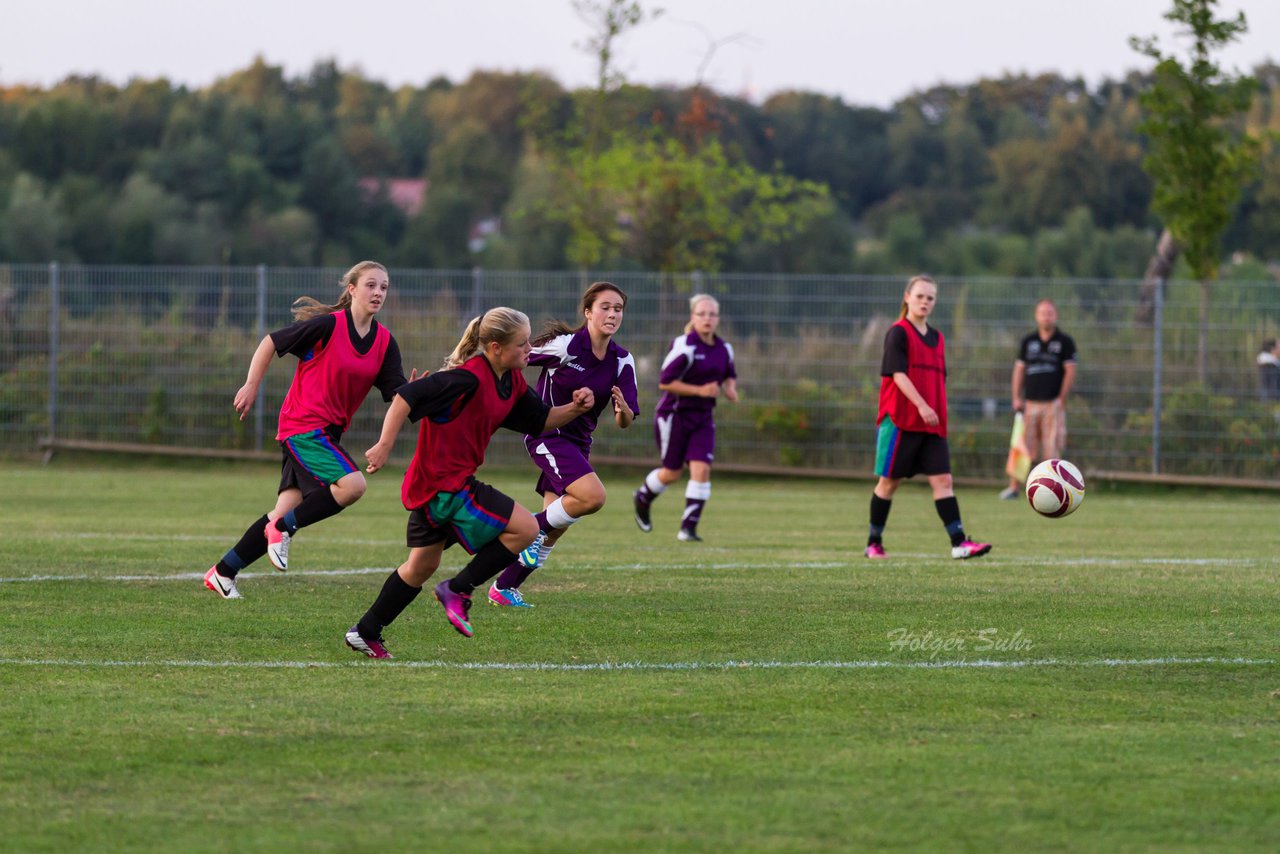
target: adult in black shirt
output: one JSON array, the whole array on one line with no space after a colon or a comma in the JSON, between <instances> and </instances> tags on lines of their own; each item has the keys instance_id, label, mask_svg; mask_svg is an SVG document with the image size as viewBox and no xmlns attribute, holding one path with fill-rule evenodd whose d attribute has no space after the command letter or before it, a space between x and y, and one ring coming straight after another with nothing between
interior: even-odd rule
<instances>
[{"instance_id":1,"label":"adult in black shirt","mask_svg":"<svg viewBox=\"0 0 1280 854\"><path fill-rule=\"evenodd\" d=\"M1012 404L1015 411L1024 413L1025 439L1032 461L1060 457L1066 442L1065 402L1074 383L1077 357L1074 340L1057 328L1057 308L1051 300L1043 299L1037 303L1035 310L1036 330L1022 339L1012 375ZM1019 495L1022 485L1011 476L1009 486L1001 494L1001 498L1012 499Z\"/></svg>"}]
</instances>

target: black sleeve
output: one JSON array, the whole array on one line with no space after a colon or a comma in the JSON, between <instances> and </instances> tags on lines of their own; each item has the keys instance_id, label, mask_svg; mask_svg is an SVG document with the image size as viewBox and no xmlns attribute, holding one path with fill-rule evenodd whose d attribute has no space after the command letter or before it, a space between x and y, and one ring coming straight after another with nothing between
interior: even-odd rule
<instances>
[{"instance_id":1,"label":"black sleeve","mask_svg":"<svg viewBox=\"0 0 1280 854\"><path fill-rule=\"evenodd\" d=\"M407 383L403 369L401 355L395 338L391 337L378 374L373 384L382 394L384 401L389 402L393 399L399 388Z\"/></svg>"},{"instance_id":2,"label":"black sleeve","mask_svg":"<svg viewBox=\"0 0 1280 854\"><path fill-rule=\"evenodd\" d=\"M1026 363L1028 357L1027 352L1027 348L1030 340L1030 336L1025 336L1021 341L1019 345L1019 350L1017 360Z\"/></svg>"},{"instance_id":3,"label":"black sleeve","mask_svg":"<svg viewBox=\"0 0 1280 854\"><path fill-rule=\"evenodd\" d=\"M1062 363L1075 361L1077 357L1077 353L1074 339L1070 336L1064 336L1063 341L1063 351L1061 355Z\"/></svg>"},{"instance_id":4,"label":"black sleeve","mask_svg":"<svg viewBox=\"0 0 1280 854\"><path fill-rule=\"evenodd\" d=\"M894 325L890 328L885 337L884 348L880 372L881 376L889 377L898 372L907 373L909 368L908 351L908 343L905 331L901 326Z\"/></svg>"},{"instance_id":5,"label":"black sleeve","mask_svg":"<svg viewBox=\"0 0 1280 854\"><path fill-rule=\"evenodd\" d=\"M277 356L282 357L287 354L303 357L314 348L317 343L322 346L327 343L335 327L335 317L330 313L299 322L270 334Z\"/></svg>"},{"instance_id":6,"label":"black sleeve","mask_svg":"<svg viewBox=\"0 0 1280 854\"><path fill-rule=\"evenodd\" d=\"M508 429L527 435L537 435L543 432L550 409L531 388L527 388L525 393L515 404L513 408L501 426Z\"/></svg>"},{"instance_id":7,"label":"black sleeve","mask_svg":"<svg viewBox=\"0 0 1280 854\"><path fill-rule=\"evenodd\" d=\"M404 399L410 408L409 419L415 423L426 417L437 422L450 421L450 416L473 395L479 386L479 380L471 372L458 369L452 369L431 374L401 386L395 392Z\"/></svg>"}]
</instances>

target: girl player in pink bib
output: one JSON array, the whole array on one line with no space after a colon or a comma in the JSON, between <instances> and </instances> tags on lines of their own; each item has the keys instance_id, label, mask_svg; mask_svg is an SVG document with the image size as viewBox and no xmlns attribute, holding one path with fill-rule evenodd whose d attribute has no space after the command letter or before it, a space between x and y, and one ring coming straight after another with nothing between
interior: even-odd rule
<instances>
[{"instance_id":1,"label":"girl player in pink bib","mask_svg":"<svg viewBox=\"0 0 1280 854\"><path fill-rule=\"evenodd\" d=\"M380 439L366 454L370 474L385 465L405 420L420 422L416 449L402 484L402 502L410 514L407 529L408 559L389 575L369 611L344 635L348 647L371 658L390 658L381 633L409 606L438 567L445 549L458 542L473 558L455 577L438 583L433 590L453 628L468 638L474 634L469 620L472 591L495 576L534 540L539 530L531 513L505 494L475 478L493 434L502 426L532 436L560 427L593 408L595 400L590 388L575 389L564 403L550 408L528 387L520 371L529 363L531 329L526 314L499 306L472 320L443 370L401 387L386 415Z\"/></svg>"},{"instance_id":2,"label":"girl player in pink bib","mask_svg":"<svg viewBox=\"0 0 1280 854\"><path fill-rule=\"evenodd\" d=\"M937 284L928 276L918 275L908 282L898 320L886 334L881 369L882 380L879 406L875 469L878 479L871 498L869 535L865 557L879 560L887 557L882 540L893 496L901 481L918 473L926 475L934 497L935 508L951 541L951 557L958 559L977 558L990 552L992 545L969 540L965 534L953 488L947 439L946 361L943 335L927 323L937 301Z\"/></svg>"},{"instance_id":3,"label":"girl player in pink bib","mask_svg":"<svg viewBox=\"0 0 1280 854\"><path fill-rule=\"evenodd\" d=\"M299 362L280 412L277 436L283 455L282 472L275 507L248 527L241 539L204 576L204 585L226 599L240 598L235 576L266 553L277 570L287 569L291 537L301 528L335 515L359 499L367 489L365 479L341 443L342 436L369 391L376 386L386 401L391 401L397 388L406 383L398 346L388 329L374 319L388 297L389 277L386 268L374 261L362 261L348 270L341 280L342 292L337 304L325 305L307 296L294 302L294 324L265 336L252 357L246 381L236 394L233 403L242 421L251 409L273 356L295 355Z\"/></svg>"}]
</instances>

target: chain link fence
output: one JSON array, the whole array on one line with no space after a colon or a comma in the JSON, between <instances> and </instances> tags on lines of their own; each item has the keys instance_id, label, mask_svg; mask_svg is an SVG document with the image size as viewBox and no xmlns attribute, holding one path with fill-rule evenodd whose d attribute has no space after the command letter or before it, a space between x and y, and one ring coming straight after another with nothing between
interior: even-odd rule
<instances>
[{"instance_id":1,"label":"chain link fence","mask_svg":"<svg viewBox=\"0 0 1280 854\"><path fill-rule=\"evenodd\" d=\"M1144 297L1140 282L1127 280L965 279L942 276L934 323L947 337L953 470L958 477L1002 480L1010 427L1010 374L1019 339L1033 329L1033 305L1044 296L1058 303L1061 328L1076 339L1080 354L1076 387L1069 404L1068 455L1086 470L1264 480L1280 475L1280 435L1275 404L1260 398L1255 358L1264 339L1276 337L1280 295L1274 282L1214 284L1209 292L1208 321L1202 324L1200 283L1175 281ZM231 406L258 340L290 322L289 305L300 295L336 302L342 269L112 267L108 266L0 265L0 448L20 452L60 443L118 443L200 454L274 450L276 414L292 376L292 364L272 364L253 414L241 422ZM379 317L398 339L407 369L437 369L456 343L467 320L489 307L508 304L529 314L536 328L551 317L574 321L581 292L594 279L610 279L630 296L618 342L637 357L642 413L634 428L621 432L606 421L596 435L595 455L646 463L656 460L651 425L660 361L688 318L688 296L708 291L722 302L721 333L736 349L742 401L717 407L717 462L743 468L778 468L864 475L871 472L882 338L896 317L906 277L541 272L393 270L391 298ZM385 408L376 392L362 408L345 442L355 455L374 442ZM489 458L510 462L524 457L517 437L500 430Z\"/></svg>"}]
</instances>

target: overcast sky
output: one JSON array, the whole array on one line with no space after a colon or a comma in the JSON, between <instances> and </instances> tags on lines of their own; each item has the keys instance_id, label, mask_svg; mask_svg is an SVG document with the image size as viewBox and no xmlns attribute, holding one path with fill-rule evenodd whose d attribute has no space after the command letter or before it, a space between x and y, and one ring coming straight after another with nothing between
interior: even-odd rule
<instances>
[{"instance_id":1,"label":"overcast sky","mask_svg":"<svg viewBox=\"0 0 1280 854\"><path fill-rule=\"evenodd\" d=\"M197 88L243 68L259 55L291 76L304 75L318 59L335 59L339 66L391 84L421 85L439 75L461 83L475 70L545 71L570 88L592 84L595 63L581 46L591 32L565 0L207 0L0 0L5 45L0 51L0 85L50 85L71 74L96 75L121 84L133 77L162 77ZM1052 71L1096 82L1151 64L1127 45L1129 35L1158 35L1166 51L1177 44L1163 16L1171 0L647 0L642 5L665 10L661 17L626 35L618 45L618 68L634 83L683 86L695 83L705 62L703 80L721 92L762 98L782 89L797 89L836 95L851 104L886 107L912 91L941 82L966 83L983 76ZM1221 57L1224 65L1247 72L1263 60L1280 61L1280 0L1221 0L1218 17L1244 10L1249 22L1249 33Z\"/></svg>"}]
</instances>

